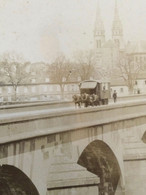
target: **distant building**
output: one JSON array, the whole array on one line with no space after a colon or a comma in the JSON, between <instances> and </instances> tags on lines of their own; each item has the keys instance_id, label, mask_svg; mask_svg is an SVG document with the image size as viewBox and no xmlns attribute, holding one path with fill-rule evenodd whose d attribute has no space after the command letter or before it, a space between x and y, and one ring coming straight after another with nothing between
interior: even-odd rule
<instances>
[{"instance_id":1,"label":"distant building","mask_svg":"<svg viewBox=\"0 0 146 195\"><path fill-rule=\"evenodd\" d=\"M36 83L20 84L17 89L17 101L46 101L59 100L62 98L61 94L61 90L59 84L55 83L51 83L45 82L47 83ZM13 86L10 84L5 84L0 85L0 102L9 102L14 101L14 93ZM67 82L69 83L64 83L64 91L63 98L66 99L71 99L73 94L75 94L79 93L79 87L78 82Z\"/></svg>"},{"instance_id":2,"label":"distant building","mask_svg":"<svg viewBox=\"0 0 146 195\"><path fill-rule=\"evenodd\" d=\"M144 71L146 70L146 41L132 42L129 41L126 46L126 52L131 59L136 65L136 63L140 65L141 66L141 70Z\"/></svg>"},{"instance_id":3,"label":"distant building","mask_svg":"<svg viewBox=\"0 0 146 195\"><path fill-rule=\"evenodd\" d=\"M111 93L112 95L115 89L119 97L126 96L128 95L128 87L127 87L122 79L120 79L114 78L116 79L113 78L110 83L111 85Z\"/></svg>"},{"instance_id":4,"label":"distant building","mask_svg":"<svg viewBox=\"0 0 146 195\"><path fill-rule=\"evenodd\" d=\"M119 13L117 5L117 1L115 5L114 18L113 23L111 31L112 31L112 36L110 40L106 40L104 26L100 13L100 10L99 5L98 3L97 9L95 26L94 35L94 49L96 57L96 61L97 65L103 66L107 68L113 69L117 64L119 59L120 52L124 50L125 44L124 46L123 35L123 27L121 21L119 17Z\"/></svg>"},{"instance_id":5,"label":"distant building","mask_svg":"<svg viewBox=\"0 0 146 195\"><path fill-rule=\"evenodd\" d=\"M146 93L146 71L143 71L142 73L141 71L137 78L135 82L134 91L135 94L141 94Z\"/></svg>"},{"instance_id":6,"label":"distant building","mask_svg":"<svg viewBox=\"0 0 146 195\"><path fill-rule=\"evenodd\" d=\"M118 9L117 0L115 0L114 18L113 20L112 29L111 27L112 36L110 40L106 40L105 34L104 24L101 17L99 4L97 5L97 9L95 25L94 36L94 48L96 59L96 64L106 70L110 70L111 74L108 75L110 80L111 80L111 85L122 95L128 95L128 88L125 83L119 76L115 79L115 69L119 64L120 57L123 53L127 55L130 60L135 64L137 63L141 66L141 70L135 82L139 84L134 85L134 93L139 93L139 88L141 93L146 93L145 86L146 75L144 72L146 69L146 41L140 41L136 43L128 41L128 43L124 42L123 29L122 22L121 22Z\"/></svg>"}]
</instances>

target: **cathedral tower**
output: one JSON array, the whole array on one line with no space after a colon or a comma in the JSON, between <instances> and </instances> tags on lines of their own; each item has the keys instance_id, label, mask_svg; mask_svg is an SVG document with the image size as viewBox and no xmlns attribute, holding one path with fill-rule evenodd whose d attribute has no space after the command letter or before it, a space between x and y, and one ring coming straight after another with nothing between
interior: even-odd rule
<instances>
[{"instance_id":1,"label":"cathedral tower","mask_svg":"<svg viewBox=\"0 0 146 195\"><path fill-rule=\"evenodd\" d=\"M94 37L95 41L95 49L97 50L101 48L105 41L105 32L103 22L101 18L99 5L99 1L97 4L96 20L95 23Z\"/></svg>"},{"instance_id":2,"label":"cathedral tower","mask_svg":"<svg viewBox=\"0 0 146 195\"><path fill-rule=\"evenodd\" d=\"M119 13L117 4L117 0L115 0L115 10L113 23L112 30L112 38L117 46L118 47L120 48L123 47L123 29L121 21L119 17Z\"/></svg>"}]
</instances>

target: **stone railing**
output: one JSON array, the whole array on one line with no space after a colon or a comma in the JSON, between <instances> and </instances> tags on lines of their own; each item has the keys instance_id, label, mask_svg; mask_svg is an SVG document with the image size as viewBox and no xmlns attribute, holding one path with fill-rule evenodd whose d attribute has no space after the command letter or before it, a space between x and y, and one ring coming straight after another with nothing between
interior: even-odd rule
<instances>
[{"instance_id":1,"label":"stone railing","mask_svg":"<svg viewBox=\"0 0 146 195\"><path fill-rule=\"evenodd\" d=\"M0 144L4 143L18 140L25 139L47 135L56 133L84 128L98 125L109 124L114 122L118 122L126 120L129 120L142 117L146 117L146 101L139 101L135 102L128 102L119 104L100 106L99 107L75 109L71 107L67 109L63 108L59 109L31 110L28 107L26 111L20 112L4 113L0 115Z\"/></svg>"}]
</instances>

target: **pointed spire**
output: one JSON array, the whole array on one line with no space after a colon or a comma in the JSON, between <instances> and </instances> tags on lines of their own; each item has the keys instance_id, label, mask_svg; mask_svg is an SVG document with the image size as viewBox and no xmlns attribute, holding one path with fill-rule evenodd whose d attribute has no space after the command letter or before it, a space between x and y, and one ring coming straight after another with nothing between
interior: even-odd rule
<instances>
[{"instance_id":1,"label":"pointed spire","mask_svg":"<svg viewBox=\"0 0 146 195\"><path fill-rule=\"evenodd\" d=\"M100 9L99 0L97 0L97 4L96 13L96 21L97 21L101 19L100 13Z\"/></svg>"},{"instance_id":2,"label":"pointed spire","mask_svg":"<svg viewBox=\"0 0 146 195\"><path fill-rule=\"evenodd\" d=\"M115 10L113 24L112 32L113 30L113 35L122 35L123 31L122 33L123 30L121 20L120 20L118 7L117 0L115 0Z\"/></svg>"},{"instance_id":3,"label":"pointed spire","mask_svg":"<svg viewBox=\"0 0 146 195\"><path fill-rule=\"evenodd\" d=\"M119 20L119 13L118 9L117 0L115 0L115 7L114 20Z\"/></svg>"},{"instance_id":4,"label":"pointed spire","mask_svg":"<svg viewBox=\"0 0 146 195\"><path fill-rule=\"evenodd\" d=\"M104 27L103 22L101 18L100 9L99 0L97 0L96 16L95 27L95 36L96 34L100 35L104 35L105 31L104 33Z\"/></svg>"}]
</instances>

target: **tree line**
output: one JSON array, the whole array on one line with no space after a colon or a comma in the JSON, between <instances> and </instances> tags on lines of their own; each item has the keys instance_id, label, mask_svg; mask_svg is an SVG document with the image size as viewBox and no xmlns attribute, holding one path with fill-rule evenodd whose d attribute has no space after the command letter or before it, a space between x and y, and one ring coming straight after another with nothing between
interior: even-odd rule
<instances>
[{"instance_id":1,"label":"tree line","mask_svg":"<svg viewBox=\"0 0 146 195\"><path fill-rule=\"evenodd\" d=\"M78 81L78 79L82 80L95 79L106 79L111 77L116 72L117 76L122 77L126 85L129 87L129 91L133 91L134 84L137 77L141 69L140 64L135 64L131 58L127 55L122 53L119 58L117 65L114 70L109 70L104 67L99 66L96 61L96 57L94 51L88 50L90 51L79 51L75 53L72 59L68 59L65 55L61 54L60 53L52 63L44 63L46 76L51 80L49 81L59 84L62 95L64 91L64 87L66 82L73 82ZM17 89L20 84L25 84L30 83L33 76L29 68L31 66L31 62L24 60L22 56L14 53L4 53L0 58L0 84L11 84L14 90L14 95L16 100L16 94ZM39 75L36 75L36 80L38 79ZM39 74L43 77L43 76L39 70ZM34 69L35 71L35 66Z\"/></svg>"}]
</instances>

